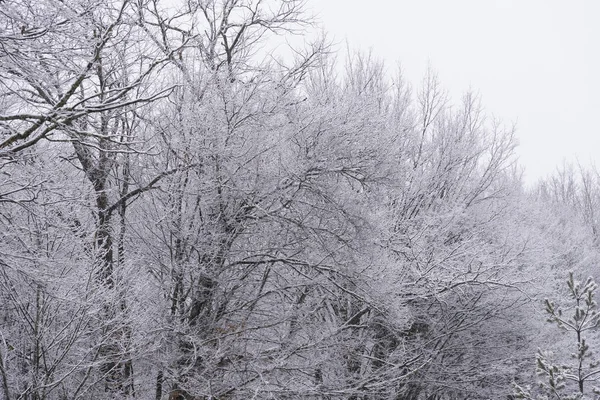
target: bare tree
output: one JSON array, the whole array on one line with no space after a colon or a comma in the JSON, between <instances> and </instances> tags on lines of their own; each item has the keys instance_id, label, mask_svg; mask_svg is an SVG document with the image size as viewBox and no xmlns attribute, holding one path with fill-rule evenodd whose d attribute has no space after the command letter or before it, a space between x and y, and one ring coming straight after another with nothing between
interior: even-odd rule
<instances>
[{"instance_id":1,"label":"bare tree","mask_svg":"<svg viewBox=\"0 0 600 400\"><path fill-rule=\"evenodd\" d=\"M521 318L524 282L535 267L548 268L559 249L536 259L553 241L534 205L523 205L523 191L514 175L514 130L486 117L476 96L467 93L460 105L453 105L431 69L414 95L400 73L390 80L384 64L368 53L350 53L344 64L336 63L326 38L298 47L275 46L312 25L302 0L237 0L164 3L157 0L93 2L76 0L17 1L8 2L0 13L0 289L0 391L7 399L102 398L215 398L414 399L487 398L506 391L492 385L507 382L522 361L517 355L530 331ZM595 177L590 172L566 196L595 228Z\"/></svg>"}]
</instances>

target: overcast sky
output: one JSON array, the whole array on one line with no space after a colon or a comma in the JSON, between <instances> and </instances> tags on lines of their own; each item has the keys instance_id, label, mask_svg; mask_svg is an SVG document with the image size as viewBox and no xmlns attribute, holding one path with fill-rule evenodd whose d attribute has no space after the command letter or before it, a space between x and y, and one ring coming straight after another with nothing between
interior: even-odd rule
<instances>
[{"instance_id":1,"label":"overcast sky","mask_svg":"<svg viewBox=\"0 0 600 400\"><path fill-rule=\"evenodd\" d=\"M348 41L352 47L372 48L376 55L386 60L391 71L399 61L412 84L420 82L429 62L438 73L442 82L456 101L460 100L460 94L470 88L480 93L485 110L509 123L516 122L520 144L518 151L522 163L526 168L526 181L530 182L551 172L566 159L586 163L593 159L600 166L600 0L308 0L328 32L339 42Z\"/></svg>"}]
</instances>

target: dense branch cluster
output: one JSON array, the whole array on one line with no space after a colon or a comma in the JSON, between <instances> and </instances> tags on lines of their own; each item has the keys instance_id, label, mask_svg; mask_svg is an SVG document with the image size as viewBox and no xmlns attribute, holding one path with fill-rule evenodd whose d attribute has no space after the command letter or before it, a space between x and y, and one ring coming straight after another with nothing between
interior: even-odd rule
<instances>
[{"instance_id":1,"label":"dense branch cluster","mask_svg":"<svg viewBox=\"0 0 600 400\"><path fill-rule=\"evenodd\" d=\"M544 296L557 294L555 280L567 270L586 271L599 259L595 211L600 197L600 182L593 171L568 169L530 191L523 188L516 165L514 129L486 116L476 95L466 94L460 103L452 103L431 70L414 92L401 75L389 76L384 65L365 53L350 54L346 62L337 62L325 38L297 47L278 43L313 28L303 0L206 0L190 1L128 0L4 0L0 6L0 398L7 399L346 399L350 400L502 398L512 394L511 382L531 381L538 343L560 343L534 316Z\"/></svg>"}]
</instances>

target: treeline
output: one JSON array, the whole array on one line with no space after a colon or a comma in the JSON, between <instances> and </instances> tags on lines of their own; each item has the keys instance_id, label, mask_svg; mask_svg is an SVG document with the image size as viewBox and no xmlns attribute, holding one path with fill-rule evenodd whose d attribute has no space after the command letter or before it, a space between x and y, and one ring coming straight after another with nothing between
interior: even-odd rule
<instances>
[{"instance_id":1,"label":"treeline","mask_svg":"<svg viewBox=\"0 0 600 400\"><path fill-rule=\"evenodd\" d=\"M476 96L469 94L452 103L432 70L414 88L368 54L356 53L339 62L325 37L295 48L278 42L313 30L302 0L213 0L170 2L155 0L0 0L0 399L290 399L421 400L506 398L514 392L512 384L535 385L535 349L560 347L562 336L544 323L542 299L569 295L561 286L569 270L593 276L599 257L597 224L600 187L596 171L569 167L530 190L523 187L515 154L515 130L486 115Z\"/></svg>"}]
</instances>

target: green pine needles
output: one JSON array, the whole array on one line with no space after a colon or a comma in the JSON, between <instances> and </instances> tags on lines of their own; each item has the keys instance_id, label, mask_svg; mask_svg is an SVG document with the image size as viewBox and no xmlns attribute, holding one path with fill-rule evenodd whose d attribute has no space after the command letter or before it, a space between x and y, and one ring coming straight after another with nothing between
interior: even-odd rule
<instances>
[{"instance_id":1,"label":"green pine needles","mask_svg":"<svg viewBox=\"0 0 600 400\"><path fill-rule=\"evenodd\" d=\"M595 293L598 286L590 276L584 283L574 279L574 275L571 271L567 282L571 303L565 310L546 298L545 303L545 309L548 315L547 321L566 331L576 339L576 352L572 354L572 361L564 364L555 359L552 352L539 350L537 356L537 372L541 378L537 391L515 385L515 399L552 399L569 400L586 399L589 393L600 394L600 389L589 385L597 380L600 375L600 361L594 359L594 355L584 336L586 332L596 329L600 323L600 316L597 303L594 299Z\"/></svg>"}]
</instances>

